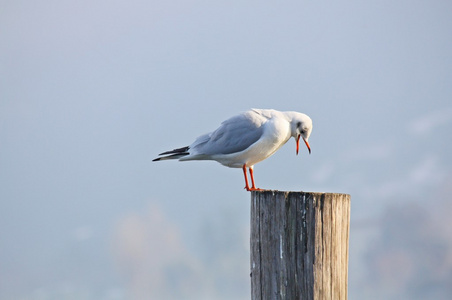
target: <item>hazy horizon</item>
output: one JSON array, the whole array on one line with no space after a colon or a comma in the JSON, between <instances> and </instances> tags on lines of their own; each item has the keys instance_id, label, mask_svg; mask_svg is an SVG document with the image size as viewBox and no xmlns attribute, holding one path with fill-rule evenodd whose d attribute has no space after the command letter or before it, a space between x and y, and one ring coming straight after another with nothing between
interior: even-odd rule
<instances>
[{"instance_id":1,"label":"hazy horizon","mask_svg":"<svg viewBox=\"0 0 452 300\"><path fill-rule=\"evenodd\" d=\"M321 3L293 1L282 3L247 1L218 2L196 1L131 1L127 2L43 1L36 3L2 1L0 16L0 210L0 299L181 299L249 299L249 193L245 192L241 169L228 169L215 162L151 162L160 152L190 144L197 137L216 128L226 118L253 107L304 112L312 118L311 156L303 146L296 157L293 138L271 158L254 166L258 188L348 193L352 195L349 280L349 299L446 299L452 292L452 237L448 224L452 170L452 84L452 4L446 1L400 1Z\"/></svg>"}]
</instances>

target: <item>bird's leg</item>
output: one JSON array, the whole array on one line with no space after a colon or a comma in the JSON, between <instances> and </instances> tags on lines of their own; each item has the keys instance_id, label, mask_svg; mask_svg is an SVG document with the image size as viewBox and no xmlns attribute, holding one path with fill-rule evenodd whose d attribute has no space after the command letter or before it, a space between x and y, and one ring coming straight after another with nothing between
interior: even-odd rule
<instances>
[{"instance_id":1,"label":"bird's leg","mask_svg":"<svg viewBox=\"0 0 452 300\"><path fill-rule=\"evenodd\" d=\"M253 166L251 166L250 168L249 166L249 170L252 184L251 190L254 191L258 191L262 189L260 189L255 187L254 177L253 170Z\"/></svg>"},{"instance_id":2,"label":"bird's leg","mask_svg":"<svg viewBox=\"0 0 452 300\"><path fill-rule=\"evenodd\" d=\"M245 181L246 184L245 188L247 191L251 191L250 187L249 187L247 175L246 164L244 164L242 168L243 170ZM254 184L253 185L254 187Z\"/></svg>"},{"instance_id":3,"label":"bird's leg","mask_svg":"<svg viewBox=\"0 0 452 300\"><path fill-rule=\"evenodd\" d=\"M249 187L247 175L246 164L244 164L242 168L244 174L245 180L246 185L245 188L247 191L258 191L262 189L260 189L255 187L254 177L253 170L253 166L249 167L251 179L252 184L251 188Z\"/></svg>"}]
</instances>

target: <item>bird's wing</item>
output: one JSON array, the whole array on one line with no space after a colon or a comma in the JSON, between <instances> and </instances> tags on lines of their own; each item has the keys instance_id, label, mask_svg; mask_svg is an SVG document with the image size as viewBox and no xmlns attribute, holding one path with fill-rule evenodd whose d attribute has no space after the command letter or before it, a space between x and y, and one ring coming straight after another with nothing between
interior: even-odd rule
<instances>
[{"instance_id":1,"label":"bird's wing","mask_svg":"<svg viewBox=\"0 0 452 300\"><path fill-rule=\"evenodd\" d=\"M211 155L220 154L229 154L239 152L244 150L260 139L263 133L263 125L267 119L253 111L249 111L233 117L223 122L219 128L213 132L200 137L189 147L195 150L197 154Z\"/></svg>"}]
</instances>

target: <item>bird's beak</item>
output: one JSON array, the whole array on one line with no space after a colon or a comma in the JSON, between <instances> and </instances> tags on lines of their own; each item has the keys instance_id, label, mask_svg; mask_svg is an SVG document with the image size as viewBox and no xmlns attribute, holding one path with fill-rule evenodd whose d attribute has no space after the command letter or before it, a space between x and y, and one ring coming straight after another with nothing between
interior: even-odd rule
<instances>
[{"instance_id":1,"label":"bird's beak","mask_svg":"<svg viewBox=\"0 0 452 300\"><path fill-rule=\"evenodd\" d=\"M311 150L310 146L308 142L304 137L303 139L309 151L309 154L311 154Z\"/></svg>"},{"instance_id":2,"label":"bird's beak","mask_svg":"<svg viewBox=\"0 0 452 300\"><path fill-rule=\"evenodd\" d=\"M296 155L298 155L299 149L299 142L301 135L298 135L298 137L296 141Z\"/></svg>"},{"instance_id":3,"label":"bird's beak","mask_svg":"<svg viewBox=\"0 0 452 300\"><path fill-rule=\"evenodd\" d=\"M296 141L296 153L298 156L299 148L299 142L301 135L298 135L298 137ZM309 154L311 154L311 149L309 144L307 140L303 137L303 141L304 141L309 151Z\"/></svg>"}]
</instances>

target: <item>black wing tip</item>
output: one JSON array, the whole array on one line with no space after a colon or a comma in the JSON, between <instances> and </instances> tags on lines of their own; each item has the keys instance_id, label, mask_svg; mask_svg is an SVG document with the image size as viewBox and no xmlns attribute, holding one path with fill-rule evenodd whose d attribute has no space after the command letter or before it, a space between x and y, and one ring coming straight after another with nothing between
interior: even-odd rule
<instances>
[{"instance_id":1,"label":"black wing tip","mask_svg":"<svg viewBox=\"0 0 452 300\"><path fill-rule=\"evenodd\" d=\"M162 153L159 154L160 157L160 155L177 154L183 154L187 153L188 155L187 151L189 150L189 146L187 146L185 147L179 148L168 151L166 151Z\"/></svg>"},{"instance_id":2,"label":"black wing tip","mask_svg":"<svg viewBox=\"0 0 452 300\"><path fill-rule=\"evenodd\" d=\"M169 160L173 159L177 159L181 158L190 154L189 152L182 152L180 153L176 153L169 155L161 157L156 158L151 161Z\"/></svg>"},{"instance_id":3,"label":"black wing tip","mask_svg":"<svg viewBox=\"0 0 452 300\"><path fill-rule=\"evenodd\" d=\"M171 159L177 159L190 154L188 151L189 150L189 146L184 147L180 148L179 148L164 152L158 155L163 157L159 157L152 160L153 162L156 161Z\"/></svg>"}]
</instances>

